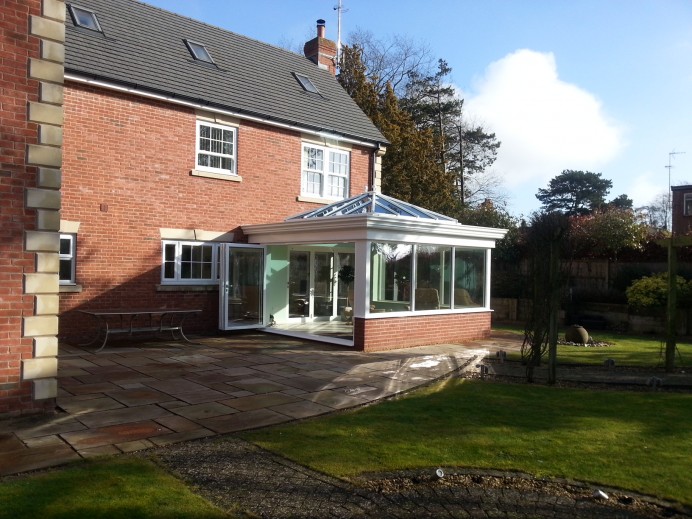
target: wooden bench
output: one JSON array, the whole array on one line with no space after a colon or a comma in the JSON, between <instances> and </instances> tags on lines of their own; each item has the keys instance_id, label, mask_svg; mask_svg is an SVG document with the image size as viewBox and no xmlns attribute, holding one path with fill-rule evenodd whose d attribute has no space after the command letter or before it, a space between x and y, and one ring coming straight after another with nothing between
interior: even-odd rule
<instances>
[{"instance_id":1,"label":"wooden bench","mask_svg":"<svg viewBox=\"0 0 692 519\"><path fill-rule=\"evenodd\" d=\"M183 331L183 324L188 315L203 312L199 309L189 309L185 310L175 309L145 309L141 310L79 310L79 312L92 316L97 320L98 326L97 334L94 339L79 346L89 346L98 342L103 334L103 340L97 352L104 348L110 336L116 334L126 334L131 335L142 332L157 333L170 331L172 336L175 340L182 339L189 343L193 344L185 335Z\"/></svg>"}]
</instances>

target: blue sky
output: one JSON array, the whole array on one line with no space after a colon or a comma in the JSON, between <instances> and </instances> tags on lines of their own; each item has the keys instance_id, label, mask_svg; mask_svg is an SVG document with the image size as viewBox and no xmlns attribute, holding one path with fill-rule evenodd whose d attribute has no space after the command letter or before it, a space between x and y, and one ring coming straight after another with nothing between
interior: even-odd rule
<instances>
[{"instance_id":1,"label":"blue sky","mask_svg":"<svg viewBox=\"0 0 692 519\"><path fill-rule=\"evenodd\" d=\"M509 196L509 211L526 215L540 206L534 194L564 169L595 171L614 182L609 198L625 193L640 207L668 190L669 152L686 152L672 157L671 184L692 183L692 2L688 0L420 0L343 0L342 40L348 44L348 34L359 27L383 38L404 34L429 47L433 57L445 59L452 68L451 82L463 93L467 115L495 133L502 142L495 168ZM337 40L336 0L147 0L154 5L272 44L301 43L315 34L315 19L325 18L328 38Z\"/></svg>"}]
</instances>

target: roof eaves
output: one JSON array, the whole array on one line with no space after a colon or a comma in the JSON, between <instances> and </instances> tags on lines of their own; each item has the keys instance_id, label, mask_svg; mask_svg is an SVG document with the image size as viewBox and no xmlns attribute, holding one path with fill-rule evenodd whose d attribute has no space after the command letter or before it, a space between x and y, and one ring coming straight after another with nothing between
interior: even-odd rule
<instances>
[{"instance_id":1,"label":"roof eaves","mask_svg":"<svg viewBox=\"0 0 692 519\"><path fill-rule=\"evenodd\" d=\"M212 111L217 110L233 116L285 127L299 131L306 131L326 138L349 141L375 147L379 144L388 144L388 141L373 139L318 126L303 123L293 120L281 118L259 112L255 112L240 108L211 102L205 99L184 96L177 93L154 88L147 85L142 85L133 82L121 81L66 67L65 72L65 79L72 80L128 92L146 97L159 98L167 101L190 105Z\"/></svg>"}]
</instances>

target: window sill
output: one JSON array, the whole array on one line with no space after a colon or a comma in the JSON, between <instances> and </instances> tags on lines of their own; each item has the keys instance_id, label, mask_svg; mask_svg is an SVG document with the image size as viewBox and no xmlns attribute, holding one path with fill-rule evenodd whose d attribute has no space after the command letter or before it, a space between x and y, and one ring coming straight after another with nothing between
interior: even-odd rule
<instances>
[{"instance_id":1,"label":"window sill","mask_svg":"<svg viewBox=\"0 0 692 519\"><path fill-rule=\"evenodd\" d=\"M65 284L63 285L59 285L59 293L81 293L83 289L81 285L75 284Z\"/></svg>"},{"instance_id":2,"label":"window sill","mask_svg":"<svg viewBox=\"0 0 692 519\"><path fill-rule=\"evenodd\" d=\"M299 196L295 198L299 202L315 203L316 204L327 205L338 201L343 199L334 199L314 197L303 196Z\"/></svg>"},{"instance_id":3,"label":"window sill","mask_svg":"<svg viewBox=\"0 0 692 519\"><path fill-rule=\"evenodd\" d=\"M194 169L190 171L190 175L193 176L223 180L235 182L242 182L242 177L238 175L221 173L217 173L198 170Z\"/></svg>"},{"instance_id":4,"label":"window sill","mask_svg":"<svg viewBox=\"0 0 692 519\"><path fill-rule=\"evenodd\" d=\"M162 284L157 284L156 287L157 292L213 292L218 291L218 285L198 285L192 284L188 285Z\"/></svg>"}]
</instances>

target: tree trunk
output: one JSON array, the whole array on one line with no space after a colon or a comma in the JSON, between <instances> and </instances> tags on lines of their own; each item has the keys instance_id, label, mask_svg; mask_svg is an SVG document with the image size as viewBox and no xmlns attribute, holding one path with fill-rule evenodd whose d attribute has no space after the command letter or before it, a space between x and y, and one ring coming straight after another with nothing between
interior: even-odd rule
<instances>
[{"instance_id":1,"label":"tree trunk","mask_svg":"<svg viewBox=\"0 0 692 519\"><path fill-rule=\"evenodd\" d=\"M665 360L665 368L666 372L671 372L674 370L676 346L677 302L676 285L677 263L677 250L674 245L672 236L668 241L668 290L667 313L667 330Z\"/></svg>"},{"instance_id":2,"label":"tree trunk","mask_svg":"<svg viewBox=\"0 0 692 519\"><path fill-rule=\"evenodd\" d=\"M552 240L550 248L550 288L548 349L548 383L552 385L556 382L557 349L558 327L559 303L559 284L558 279L559 257L559 242Z\"/></svg>"}]
</instances>

